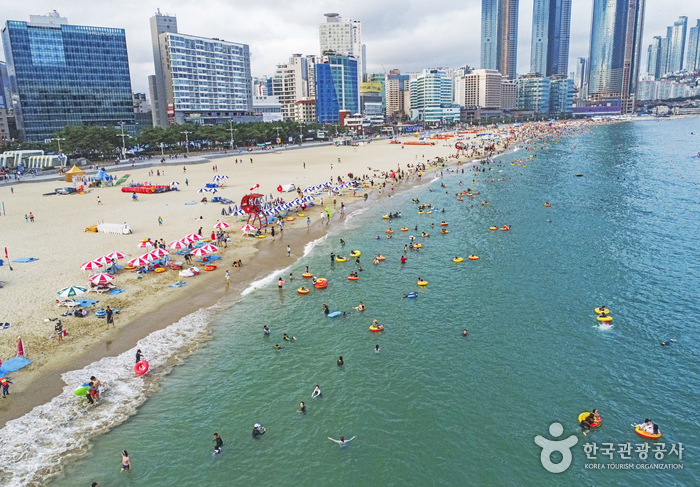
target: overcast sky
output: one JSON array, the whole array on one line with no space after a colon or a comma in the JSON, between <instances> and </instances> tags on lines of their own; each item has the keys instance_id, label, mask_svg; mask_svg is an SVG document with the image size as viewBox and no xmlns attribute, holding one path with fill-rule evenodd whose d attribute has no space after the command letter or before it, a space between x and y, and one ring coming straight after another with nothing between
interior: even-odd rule
<instances>
[{"instance_id":1,"label":"overcast sky","mask_svg":"<svg viewBox=\"0 0 700 487\"><path fill-rule=\"evenodd\" d=\"M292 53L319 54L319 23L325 21L324 13L335 12L362 22L363 40L367 47L367 72L380 72L394 68L412 72L431 67L459 67L466 64L479 68L480 52L480 0L355 0L351 2L311 0L257 0L253 1L221 0L121 0L117 1L95 0L1 0L0 17L3 27L6 20L28 20L29 14L44 14L55 9L72 24L124 28L126 32L133 90L139 92L147 92L147 76L154 73L149 20L157 9L177 16L179 32L206 37L213 37L250 44L253 76L272 75L277 63L286 62ZM679 15L687 15L689 29L700 16L700 0L647 0L644 34L644 54L653 35L665 36L666 25L672 25ZM592 0L573 0L569 72L574 69L576 58L588 56ZM529 72L531 25L533 0L520 0L518 73ZM646 55L641 68L646 70Z\"/></svg>"}]
</instances>

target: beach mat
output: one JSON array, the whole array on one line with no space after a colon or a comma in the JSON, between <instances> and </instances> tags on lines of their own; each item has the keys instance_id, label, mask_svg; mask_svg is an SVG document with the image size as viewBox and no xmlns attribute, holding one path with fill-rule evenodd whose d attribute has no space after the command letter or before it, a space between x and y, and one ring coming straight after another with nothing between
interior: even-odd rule
<instances>
[{"instance_id":1,"label":"beach mat","mask_svg":"<svg viewBox=\"0 0 700 487\"><path fill-rule=\"evenodd\" d=\"M9 373L16 371L32 363L32 361L24 357L15 357L3 363L0 367L0 375L4 376Z\"/></svg>"},{"instance_id":2,"label":"beach mat","mask_svg":"<svg viewBox=\"0 0 700 487\"><path fill-rule=\"evenodd\" d=\"M195 205L198 203L194 202L187 202L189 203L185 203L185 205Z\"/></svg>"},{"instance_id":3,"label":"beach mat","mask_svg":"<svg viewBox=\"0 0 700 487\"><path fill-rule=\"evenodd\" d=\"M11 262L18 263L27 263L32 262L38 260L38 258L22 258L14 260Z\"/></svg>"},{"instance_id":4,"label":"beach mat","mask_svg":"<svg viewBox=\"0 0 700 487\"><path fill-rule=\"evenodd\" d=\"M113 295L117 295L123 292L125 292L125 290L121 289L114 289L108 292L110 293L107 294Z\"/></svg>"},{"instance_id":5,"label":"beach mat","mask_svg":"<svg viewBox=\"0 0 700 487\"><path fill-rule=\"evenodd\" d=\"M169 286L171 288L175 288L184 286L188 283L187 282L181 281L182 282L177 282Z\"/></svg>"}]
</instances>

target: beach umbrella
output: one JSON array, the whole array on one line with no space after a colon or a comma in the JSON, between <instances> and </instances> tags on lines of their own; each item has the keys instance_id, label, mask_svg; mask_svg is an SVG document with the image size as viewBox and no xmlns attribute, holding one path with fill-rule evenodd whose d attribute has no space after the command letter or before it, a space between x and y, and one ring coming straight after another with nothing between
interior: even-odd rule
<instances>
[{"instance_id":1,"label":"beach umbrella","mask_svg":"<svg viewBox=\"0 0 700 487\"><path fill-rule=\"evenodd\" d=\"M127 264L129 266L135 266L133 267L146 265L149 263L149 259L142 255L129 261Z\"/></svg>"},{"instance_id":2,"label":"beach umbrella","mask_svg":"<svg viewBox=\"0 0 700 487\"><path fill-rule=\"evenodd\" d=\"M76 286L71 286L62 289L56 293L60 297L68 298L77 296L87 292L87 288Z\"/></svg>"},{"instance_id":3,"label":"beach umbrella","mask_svg":"<svg viewBox=\"0 0 700 487\"><path fill-rule=\"evenodd\" d=\"M172 242L168 245L170 248L178 250L187 248L189 244L189 243L182 240L177 240Z\"/></svg>"},{"instance_id":4,"label":"beach umbrella","mask_svg":"<svg viewBox=\"0 0 700 487\"><path fill-rule=\"evenodd\" d=\"M224 222L219 222L213 226L217 229L222 229L230 227L228 226L230 225Z\"/></svg>"},{"instance_id":5,"label":"beach umbrella","mask_svg":"<svg viewBox=\"0 0 700 487\"><path fill-rule=\"evenodd\" d=\"M89 278L90 279L88 280L94 284L101 284L103 285L108 283L114 280L114 276L111 275L106 273L100 273L93 276Z\"/></svg>"},{"instance_id":6,"label":"beach umbrella","mask_svg":"<svg viewBox=\"0 0 700 487\"><path fill-rule=\"evenodd\" d=\"M91 262L87 262L80 266L81 270L88 270L88 271L97 269L104 266L100 262L96 261L89 261Z\"/></svg>"},{"instance_id":7,"label":"beach umbrella","mask_svg":"<svg viewBox=\"0 0 700 487\"><path fill-rule=\"evenodd\" d=\"M201 249L206 251L210 253L216 252L219 250L217 246L210 244L208 244L203 246L202 245Z\"/></svg>"},{"instance_id":8,"label":"beach umbrella","mask_svg":"<svg viewBox=\"0 0 700 487\"><path fill-rule=\"evenodd\" d=\"M111 253L106 255L107 258L112 259L118 260L122 259L126 257L126 255L120 252L113 252Z\"/></svg>"},{"instance_id":9,"label":"beach umbrella","mask_svg":"<svg viewBox=\"0 0 700 487\"><path fill-rule=\"evenodd\" d=\"M209 254L209 252L203 248L198 248L193 251L192 250L192 255L194 255L200 257L205 256Z\"/></svg>"},{"instance_id":10,"label":"beach umbrella","mask_svg":"<svg viewBox=\"0 0 700 487\"><path fill-rule=\"evenodd\" d=\"M208 191L212 193L217 193L218 191L217 189L213 188Z\"/></svg>"},{"instance_id":11,"label":"beach umbrella","mask_svg":"<svg viewBox=\"0 0 700 487\"><path fill-rule=\"evenodd\" d=\"M184 238L191 240L191 241L195 241L199 240L203 238L203 236L198 234L193 233L188 235Z\"/></svg>"},{"instance_id":12,"label":"beach umbrella","mask_svg":"<svg viewBox=\"0 0 700 487\"><path fill-rule=\"evenodd\" d=\"M102 256L94 260L96 261L93 262L98 262L103 265L106 265L111 263L111 259L108 256L104 255L106 256Z\"/></svg>"},{"instance_id":13,"label":"beach umbrella","mask_svg":"<svg viewBox=\"0 0 700 487\"><path fill-rule=\"evenodd\" d=\"M221 175L220 178L223 179L228 179L230 178L226 175Z\"/></svg>"},{"instance_id":14,"label":"beach umbrella","mask_svg":"<svg viewBox=\"0 0 700 487\"><path fill-rule=\"evenodd\" d=\"M141 248L145 248L153 246L153 242L152 242L149 240L145 241L143 241L139 242L137 246Z\"/></svg>"},{"instance_id":15,"label":"beach umbrella","mask_svg":"<svg viewBox=\"0 0 700 487\"><path fill-rule=\"evenodd\" d=\"M176 181L174 181L170 183L170 186L175 186L180 185L180 183Z\"/></svg>"},{"instance_id":16,"label":"beach umbrella","mask_svg":"<svg viewBox=\"0 0 700 487\"><path fill-rule=\"evenodd\" d=\"M241 231L243 231L245 233L250 233L258 231L256 230L258 229L254 226L249 224L247 224L242 227L241 226Z\"/></svg>"},{"instance_id":17,"label":"beach umbrella","mask_svg":"<svg viewBox=\"0 0 700 487\"><path fill-rule=\"evenodd\" d=\"M157 258L160 258L165 256L169 254L169 250L168 252L167 250L162 248L159 248L147 253Z\"/></svg>"},{"instance_id":18,"label":"beach umbrella","mask_svg":"<svg viewBox=\"0 0 700 487\"><path fill-rule=\"evenodd\" d=\"M221 176L217 175L213 177L213 181L217 182L221 180L222 179Z\"/></svg>"}]
</instances>

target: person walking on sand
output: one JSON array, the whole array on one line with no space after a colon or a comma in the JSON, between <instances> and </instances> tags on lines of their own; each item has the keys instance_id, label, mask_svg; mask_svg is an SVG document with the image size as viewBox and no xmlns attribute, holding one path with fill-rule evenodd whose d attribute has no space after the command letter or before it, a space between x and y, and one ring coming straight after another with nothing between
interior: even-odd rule
<instances>
[{"instance_id":1,"label":"person walking on sand","mask_svg":"<svg viewBox=\"0 0 700 487\"><path fill-rule=\"evenodd\" d=\"M30 212L29 215L30 222L34 222L34 216L32 212Z\"/></svg>"},{"instance_id":2,"label":"person walking on sand","mask_svg":"<svg viewBox=\"0 0 700 487\"><path fill-rule=\"evenodd\" d=\"M275 230L274 226L272 226L271 231L271 235L273 240L275 240Z\"/></svg>"},{"instance_id":3,"label":"person walking on sand","mask_svg":"<svg viewBox=\"0 0 700 487\"><path fill-rule=\"evenodd\" d=\"M9 395L9 384L13 384L13 382L9 381L7 378L3 377L1 378L0 379L0 383L2 386L3 398L7 398L5 397Z\"/></svg>"},{"instance_id":4,"label":"person walking on sand","mask_svg":"<svg viewBox=\"0 0 700 487\"><path fill-rule=\"evenodd\" d=\"M112 324L113 329L115 327L114 320L114 311L109 307L111 306L107 306L105 312L106 321L107 325L107 328L109 328L109 324Z\"/></svg>"},{"instance_id":5,"label":"person walking on sand","mask_svg":"<svg viewBox=\"0 0 700 487\"><path fill-rule=\"evenodd\" d=\"M289 244L287 247L287 254L289 258L291 255L291 248Z\"/></svg>"},{"instance_id":6,"label":"person walking on sand","mask_svg":"<svg viewBox=\"0 0 700 487\"><path fill-rule=\"evenodd\" d=\"M230 284L230 273L227 269L226 271L226 274L227 288Z\"/></svg>"},{"instance_id":7,"label":"person walking on sand","mask_svg":"<svg viewBox=\"0 0 700 487\"><path fill-rule=\"evenodd\" d=\"M162 226L163 222L163 220L161 216L158 217L158 222L159 226Z\"/></svg>"},{"instance_id":8,"label":"person walking on sand","mask_svg":"<svg viewBox=\"0 0 700 487\"><path fill-rule=\"evenodd\" d=\"M97 202L98 206L101 205L102 205L101 198L100 200L100 196L97 196Z\"/></svg>"},{"instance_id":9,"label":"person walking on sand","mask_svg":"<svg viewBox=\"0 0 700 487\"><path fill-rule=\"evenodd\" d=\"M186 174L186 166L183 166L183 174Z\"/></svg>"}]
</instances>

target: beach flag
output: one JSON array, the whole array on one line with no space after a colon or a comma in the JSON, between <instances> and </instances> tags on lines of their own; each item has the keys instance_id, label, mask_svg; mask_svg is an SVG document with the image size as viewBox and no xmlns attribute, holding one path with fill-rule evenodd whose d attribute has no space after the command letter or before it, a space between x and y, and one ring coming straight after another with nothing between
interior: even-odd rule
<instances>
[{"instance_id":1,"label":"beach flag","mask_svg":"<svg viewBox=\"0 0 700 487\"><path fill-rule=\"evenodd\" d=\"M21 337L18 337L17 352L17 356L19 357L23 357L25 354L25 352L23 344Z\"/></svg>"}]
</instances>

